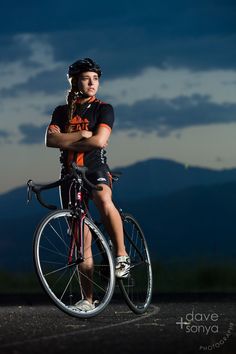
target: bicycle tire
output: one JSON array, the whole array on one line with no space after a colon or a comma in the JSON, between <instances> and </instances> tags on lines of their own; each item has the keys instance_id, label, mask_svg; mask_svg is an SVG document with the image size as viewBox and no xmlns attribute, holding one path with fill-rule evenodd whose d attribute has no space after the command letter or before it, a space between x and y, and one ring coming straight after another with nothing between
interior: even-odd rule
<instances>
[{"instance_id":1,"label":"bicycle tire","mask_svg":"<svg viewBox=\"0 0 236 354\"><path fill-rule=\"evenodd\" d=\"M91 247L92 251L93 273L90 278L82 269L78 259L78 253L76 247L73 253L73 260L72 264L68 264L68 255L72 234L71 229L72 221L76 220L71 210L59 210L51 213L43 219L37 228L35 233L33 247L33 255L36 272L40 282L43 288L57 307L66 313L75 317L82 318L89 318L97 315L105 309L112 297L115 285L114 264L113 257L106 240L100 231L91 220L86 217L83 221L90 231L92 236ZM97 306L93 309L86 312L77 309L75 303L81 299L81 295L84 291L81 280L83 276L93 289L94 300L98 301ZM104 268L106 271L104 275Z\"/></svg>"},{"instance_id":2,"label":"bicycle tire","mask_svg":"<svg viewBox=\"0 0 236 354\"><path fill-rule=\"evenodd\" d=\"M125 213L121 213L122 223L123 221L124 239L126 250L130 258L131 262L130 274L129 274L128 278L118 278L118 283L121 291L128 306L134 313L139 314L145 313L151 302L153 281L152 274L152 270L150 257L146 240L143 232L140 226L136 220L131 214Z\"/></svg>"}]
</instances>

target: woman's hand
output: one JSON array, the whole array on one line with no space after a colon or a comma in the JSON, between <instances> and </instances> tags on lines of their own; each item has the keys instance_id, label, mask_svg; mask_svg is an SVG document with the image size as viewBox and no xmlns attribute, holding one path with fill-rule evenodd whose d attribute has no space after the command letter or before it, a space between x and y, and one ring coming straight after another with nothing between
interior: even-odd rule
<instances>
[{"instance_id":1,"label":"woman's hand","mask_svg":"<svg viewBox=\"0 0 236 354\"><path fill-rule=\"evenodd\" d=\"M88 138L92 137L93 133L90 131L83 130L81 131L80 132L83 138Z\"/></svg>"},{"instance_id":2,"label":"woman's hand","mask_svg":"<svg viewBox=\"0 0 236 354\"><path fill-rule=\"evenodd\" d=\"M50 125L47 131L48 134L60 133L60 128L56 125Z\"/></svg>"}]
</instances>

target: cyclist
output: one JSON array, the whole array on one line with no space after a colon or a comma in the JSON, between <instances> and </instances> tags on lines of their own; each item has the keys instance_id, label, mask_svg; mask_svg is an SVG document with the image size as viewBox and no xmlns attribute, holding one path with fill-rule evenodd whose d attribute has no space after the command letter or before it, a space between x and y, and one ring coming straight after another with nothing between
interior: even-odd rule
<instances>
[{"instance_id":1,"label":"cyclist","mask_svg":"<svg viewBox=\"0 0 236 354\"><path fill-rule=\"evenodd\" d=\"M115 272L117 277L122 278L128 277L130 266L130 260L125 250L123 230L121 218L119 213L112 201L112 193L111 176L107 161L105 148L107 147L114 121L114 112L112 106L96 98L96 94L99 87L99 80L101 76L101 69L93 60L88 58L78 60L69 66L68 75L68 79L71 87L67 99L67 104L56 107L46 133L46 146L61 149L62 175L69 172L71 162L74 161L80 166L86 166L89 170L87 177L93 184L102 186L102 191L92 191L92 198L101 215L105 227L113 242L116 254L116 259ZM85 236L85 262L82 263L84 268L83 271L91 274L93 270L91 251L91 235ZM76 304L78 308L85 310L94 308L92 293L92 289L85 285L86 290L81 301ZM69 199L69 185L65 184L61 189L61 199L63 207L67 208Z\"/></svg>"}]
</instances>

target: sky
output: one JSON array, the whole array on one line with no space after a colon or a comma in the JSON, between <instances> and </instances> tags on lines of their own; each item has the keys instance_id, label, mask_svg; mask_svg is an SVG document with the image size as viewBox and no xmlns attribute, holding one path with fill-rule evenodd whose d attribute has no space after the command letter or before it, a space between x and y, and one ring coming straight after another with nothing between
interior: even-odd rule
<instances>
[{"instance_id":1,"label":"sky","mask_svg":"<svg viewBox=\"0 0 236 354\"><path fill-rule=\"evenodd\" d=\"M111 168L128 165L150 158L166 158L186 164L214 169L232 168L236 166L236 2L229 0L188 0L122 1L117 2L101 1L80 2L72 0L68 3L60 0L42 1L15 0L0 3L0 150L1 169L0 194L24 184L30 178L40 182L55 180L59 173L58 150L44 147L45 130L55 106L65 103L66 94L69 87L66 75L69 65L79 58L90 57L100 64L103 73L97 97L113 105L115 112L115 123L108 150L108 158Z\"/></svg>"}]
</instances>

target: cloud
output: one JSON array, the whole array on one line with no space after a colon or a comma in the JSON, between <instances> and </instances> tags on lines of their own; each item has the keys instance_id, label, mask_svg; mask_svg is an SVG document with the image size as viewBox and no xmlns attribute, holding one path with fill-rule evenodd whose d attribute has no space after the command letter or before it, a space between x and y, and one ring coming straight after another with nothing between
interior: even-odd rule
<instances>
[{"instance_id":1,"label":"cloud","mask_svg":"<svg viewBox=\"0 0 236 354\"><path fill-rule=\"evenodd\" d=\"M9 137L9 132L2 130L0 130L0 138L5 138Z\"/></svg>"},{"instance_id":2,"label":"cloud","mask_svg":"<svg viewBox=\"0 0 236 354\"><path fill-rule=\"evenodd\" d=\"M85 27L84 18L76 24L70 21L70 31L65 31L66 26L62 29L49 34L50 42L55 49L55 56L68 63L80 57L87 56L94 58L102 65L105 77L110 79L117 77L134 76L140 73L146 67L164 68L168 67L179 68L187 68L191 70L226 69L236 69L235 59L236 49L235 45L236 37L235 16L236 2L232 0L221 1L215 0L192 2L182 0L177 2L149 1L145 4L145 11L143 11L143 3L136 2L134 10L133 2L119 3L118 6L109 4L110 16L104 16L108 9L101 11L101 16L89 16ZM84 38L92 38L92 46L90 41L84 41ZM82 46L78 45L83 42Z\"/></svg>"},{"instance_id":3,"label":"cloud","mask_svg":"<svg viewBox=\"0 0 236 354\"><path fill-rule=\"evenodd\" d=\"M1 110L0 115L1 125L1 129L8 131L15 134L15 141L19 134L18 127L22 124L35 124L39 126L41 124L46 124L50 121L52 112L57 105L65 103L65 92L61 91L60 94L52 94L41 92L29 92L19 91L18 93L13 95L9 97L0 98L0 102Z\"/></svg>"},{"instance_id":4,"label":"cloud","mask_svg":"<svg viewBox=\"0 0 236 354\"><path fill-rule=\"evenodd\" d=\"M163 69L152 67L144 69L138 76L126 78L123 77L105 81L102 85L100 89L101 96L115 105L122 104L132 105L138 101L151 98L168 99L172 99L181 96L188 96L190 97L197 94L210 96L212 101L218 103L235 102L236 76L236 70L224 70L194 71L184 68L167 68Z\"/></svg>"},{"instance_id":5,"label":"cloud","mask_svg":"<svg viewBox=\"0 0 236 354\"><path fill-rule=\"evenodd\" d=\"M194 95L190 97L182 96L172 99L167 100L161 99L149 99L137 102L131 106L129 105L120 105L116 107L117 126L116 129L127 130L134 130L146 133L156 132L158 136L167 137L171 132L178 131L182 129L195 126L199 126L215 124L224 124L236 122L236 103L232 104L229 103L219 104L211 102L209 96Z\"/></svg>"},{"instance_id":6,"label":"cloud","mask_svg":"<svg viewBox=\"0 0 236 354\"><path fill-rule=\"evenodd\" d=\"M33 124L21 124L19 127L19 129L21 133L23 136L20 141L20 142L18 143L27 145L38 144L42 144L44 141L45 134L46 128L47 125L37 126Z\"/></svg>"},{"instance_id":7,"label":"cloud","mask_svg":"<svg viewBox=\"0 0 236 354\"><path fill-rule=\"evenodd\" d=\"M31 34L20 34L12 37L9 46L9 52L12 52L12 46L16 44L14 60L11 60L3 58L0 63L0 74L1 78L0 85L0 90L10 90L19 85L26 84L32 79L43 73L52 71L63 66L61 62L54 60L53 49L46 39L46 36L38 36ZM8 54L8 45L4 50ZM18 48L19 52L16 52Z\"/></svg>"},{"instance_id":8,"label":"cloud","mask_svg":"<svg viewBox=\"0 0 236 354\"><path fill-rule=\"evenodd\" d=\"M10 143L10 133L8 131L0 129L0 144L5 143Z\"/></svg>"},{"instance_id":9,"label":"cloud","mask_svg":"<svg viewBox=\"0 0 236 354\"><path fill-rule=\"evenodd\" d=\"M38 76L30 77L27 82L16 84L12 87L7 89L1 89L1 97L4 98L16 96L21 92L29 92L30 94L35 93L41 93L53 95L58 94L59 97L62 93L62 89L66 93L69 88L69 83L66 77L65 70L60 69L56 69L49 72L45 71L36 75Z\"/></svg>"},{"instance_id":10,"label":"cloud","mask_svg":"<svg viewBox=\"0 0 236 354\"><path fill-rule=\"evenodd\" d=\"M130 23L115 27L100 27L95 30L87 28L72 33L68 31L51 34L49 39L55 51L55 56L61 60L69 64L78 58L88 56L94 58L102 67L105 78L110 79L120 77L132 77L138 74L147 67L153 67L162 69L170 67L177 68L187 68L191 70L228 69L236 69L236 64L234 58L236 54L236 49L235 45L236 37L236 33L224 34L206 34L202 33L199 37L188 32L184 34L166 35L162 36L162 30L159 34L158 28L154 25L152 26L148 24L143 26L139 24ZM84 42L85 37L93 38L93 45L89 42ZM83 43L83 46L77 50L78 43Z\"/></svg>"}]
</instances>

